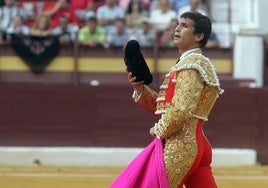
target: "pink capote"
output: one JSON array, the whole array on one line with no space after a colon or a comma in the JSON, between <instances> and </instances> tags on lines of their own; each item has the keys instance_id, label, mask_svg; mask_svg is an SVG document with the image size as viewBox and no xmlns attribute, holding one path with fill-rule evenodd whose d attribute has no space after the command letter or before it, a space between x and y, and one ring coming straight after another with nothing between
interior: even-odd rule
<instances>
[{"instance_id":1,"label":"pink capote","mask_svg":"<svg viewBox=\"0 0 268 188\"><path fill-rule=\"evenodd\" d=\"M163 152L163 145L161 140L155 137L155 139L145 148L141 152L121 173L110 186L110 188L168 188L168 182L166 174L164 165Z\"/></svg>"}]
</instances>

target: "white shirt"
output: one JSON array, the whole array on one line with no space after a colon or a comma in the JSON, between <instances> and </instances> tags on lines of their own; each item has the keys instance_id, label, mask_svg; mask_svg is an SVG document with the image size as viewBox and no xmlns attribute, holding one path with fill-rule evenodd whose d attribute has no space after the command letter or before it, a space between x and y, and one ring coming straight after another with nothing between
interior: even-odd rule
<instances>
[{"instance_id":1,"label":"white shirt","mask_svg":"<svg viewBox=\"0 0 268 188\"><path fill-rule=\"evenodd\" d=\"M117 5L113 6L112 8L107 5L103 5L98 8L96 12L96 16L98 20L100 19L104 19L115 20L117 18L124 18L125 14L125 12L122 8ZM111 25L107 25L102 27L105 29L106 35L109 32L113 25L113 24Z\"/></svg>"},{"instance_id":2,"label":"white shirt","mask_svg":"<svg viewBox=\"0 0 268 188\"><path fill-rule=\"evenodd\" d=\"M178 12L178 15L179 17L185 12L191 11L191 6L190 5L186 5L186 6L180 8ZM194 11L197 12L198 12L202 14L203 15L208 16L208 14L205 10L201 8L198 8Z\"/></svg>"},{"instance_id":3,"label":"white shirt","mask_svg":"<svg viewBox=\"0 0 268 188\"><path fill-rule=\"evenodd\" d=\"M169 10L165 13L163 13L160 9L156 9L151 12L149 20L151 24L157 25L157 29L158 28L162 30L164 30L168 28L170 23L172 19L177 18L177 13L173 10Z\"/></svg>"},{"instance_id":4,"label":"white shirt","mask_svg":"<svg viewBox=\"0 0 268 188\"><path fill-rule=\"evenodd\" d=\"M20 16L25 17L25 13L24 13L23 9L20 8L16 6L13 6L10 8L6 6L2 6L4 7L0 7L0 30L4 31L12 24L13 20L14 17L19 15Z\"/></svg>"},{"instance_id":5,"label":"white shirt","mask_svg":"<svg viewBox=\"0 0 268 188\"><path fill-rule=\"evenodd\" d=\"M25 25L21 25L20 28L20 33L17 33L18 34L29 35L30 33L30 31L29 27ZM6 30L6 33L11 34L15 34L16 33L15 28L14 25L9 26Z\"/></svg>"},{"instance_id":6,"label":"white shirt","mask_svg":"<svg viewBox=\"0 0 268 188\"><path fill-rule=\"evenodd\" d=\"M201 48L193 48L195 49L191 49L184 52L180 57L180 59L184 59L186 57L190 54L197 51L201 51Z\"/></svg>"}]
</instances>

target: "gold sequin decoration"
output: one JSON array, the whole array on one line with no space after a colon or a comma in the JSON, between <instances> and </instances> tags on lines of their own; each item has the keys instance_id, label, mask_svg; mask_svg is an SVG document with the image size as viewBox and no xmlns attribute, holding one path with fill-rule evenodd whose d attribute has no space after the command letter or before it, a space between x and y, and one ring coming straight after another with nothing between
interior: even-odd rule
<instances>
[{"instance_id":1,"label":"gold sequin decoration","mask_svg":"<svg viewBox=\"0 0 268 188\"><path fill-rule=\"evenodd\" d=\"M168 178L169 184L169 188L178 188L178 187L181 183L183 179L186 175L194 162L197 155L197 145L195 137L195 131L197 123L197 120L192 120L189 124L185 124L181 130L179 134L177 134L170 138L166 139L166 141L164 151L164 156L165 166Z\"/></svg>"},{"instance_id":2,"label":"gold sequin decoration","mask_svg":"<svg viewBox=\"0 0 268 188\"><path fill-rule=\"evenodd\" d=\"M159 100L154 107L157 113L158 112L163 115L155 126L156 135L165 140L164 149L164 160L170 188L177 188L181 183L193 164L197 156L196 129L198 117L202 117L207 118L218 96L222 91L216 74L214 68L207 58L206 58L200 54L191 54L184 60L172 67L171 71L177 71L176 78L175 76L176 82L174 95L171 101L165 101L167 87L170 81L169 74L165 78L158 95L157 95L146 88L141 100L137 103L146 103L141 106L145 106L149 103L148 109L153 110L152 96L156 101L157 97Z\"/></svg>"}]
</instances>

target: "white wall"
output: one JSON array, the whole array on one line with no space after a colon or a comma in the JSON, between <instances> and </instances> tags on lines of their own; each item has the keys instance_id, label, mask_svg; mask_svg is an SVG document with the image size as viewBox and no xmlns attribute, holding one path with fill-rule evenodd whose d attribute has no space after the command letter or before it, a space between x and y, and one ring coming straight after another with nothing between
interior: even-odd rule
<instances>
[{"instance_id":1,"label":"white wall","mask_svg":"<svg viewBox=\"0 0 268 188\"><path fill-rule=\"evenodd\" d=\"M234 43L235 36L240 33L263 34L268 34L268 0L211 0L211 18L213 22L213 29L217 34L219 38L221 48L222 47L231 47Z\"/></svg>"}]
</instances>

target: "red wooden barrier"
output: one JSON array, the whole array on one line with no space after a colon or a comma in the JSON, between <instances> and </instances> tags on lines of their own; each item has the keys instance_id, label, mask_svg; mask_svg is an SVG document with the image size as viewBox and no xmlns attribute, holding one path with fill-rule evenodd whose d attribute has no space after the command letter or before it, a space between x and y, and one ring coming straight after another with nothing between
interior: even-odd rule
<instances>
[{"instance_id":1,"label":"red wooden barrier","mask_svg":"<svg viewBox=\"0 0 268 188\"><path fill-rule=\"evenodd\" d=\"M149 128L157 121L156 118L138 107L131 99L132 90L130 86L126 85L90 87L60 86L16 86L9 85L5 86L0 86L0 145L5 146L89 146L122 147L144 147L151 139L149 132ZM261 163L268 163L268 139L266 135L268 131L267 125L268 121L267 115L268 109L268 89L254 89L226 88L226 92L219 99L209 118L205 125L205 131L213 146L219 148L252 148L258 150L258 158Z\"/></svg>"}]
</instances>

